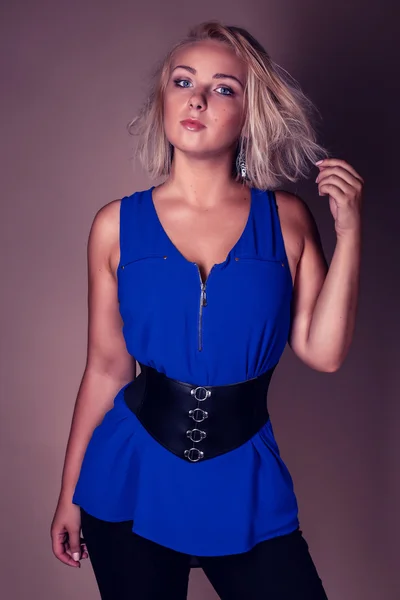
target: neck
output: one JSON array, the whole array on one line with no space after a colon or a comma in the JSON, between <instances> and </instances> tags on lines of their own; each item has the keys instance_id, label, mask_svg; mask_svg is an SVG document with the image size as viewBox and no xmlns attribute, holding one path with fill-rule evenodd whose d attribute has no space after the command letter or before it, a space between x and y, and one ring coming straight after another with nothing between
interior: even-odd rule
<instances>
[{"instance_id":1,"label":"neck","mask_svg":"<svg viewBox=\"0 0 400 600\"><path fill-rule=\"evenodd\" d=\"M230 192L234 192L243 187L242 182L236 182L232 175L232 162L233 158L231 154L227 155L199 159L175 150L171 172L163 187L185 198L186 202L197 206L206 208L215 206L221 202L221 198L226 197Z\"/></svg>"}]
</instances>

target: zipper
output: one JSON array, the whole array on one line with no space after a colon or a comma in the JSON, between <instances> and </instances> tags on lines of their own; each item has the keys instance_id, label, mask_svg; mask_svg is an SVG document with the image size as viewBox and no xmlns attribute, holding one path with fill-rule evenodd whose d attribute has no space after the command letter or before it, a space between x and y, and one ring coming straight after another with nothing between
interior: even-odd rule
<instances>
[{"instance_id":1,"label":"zipper","mask_svg":"<svg viewBox=\"0 0 400 600\"><path fill-rule=\"evenodd\" d=\"M198 325L198 350L202 351L203 347L202 343L203 323L203 309L207 304L206 288L208 280L212 270L213 270L214 266L212 268L205 282L202 281L201 273L199 267L196 263L192 263L197 267L200 283L200 300L199 304Z\"/></svg>"}]
</instances>

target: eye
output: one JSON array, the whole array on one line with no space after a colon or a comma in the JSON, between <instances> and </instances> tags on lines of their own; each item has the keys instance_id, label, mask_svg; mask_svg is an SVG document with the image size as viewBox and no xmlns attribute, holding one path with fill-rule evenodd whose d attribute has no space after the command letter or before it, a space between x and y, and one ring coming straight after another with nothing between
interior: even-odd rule
<instances>
[{"instance_id":1,"label":"eye","mask_svg":"<svg viewBox=\"0 0 400 600\"><path fill-rule=\"evenodd\" d=\"M191 83L190 81L183 79L174 79L174 82L177 87L184 87L182 88L190 87ZM189 85L184 85L187 84Z\"/></svg>"},{"instance_id":2,"label":"eye","mask_svg":"<svg viewBox=\"0 0 400 600\"><path fill-rule=\"evenodd\" d=\"M220 86L220 87L215 89L219 90L223 90L225 91L220 94L222 95L231 96L235 95L234 91L229 87L225 86Z\"/></svg>"}]
</instances>

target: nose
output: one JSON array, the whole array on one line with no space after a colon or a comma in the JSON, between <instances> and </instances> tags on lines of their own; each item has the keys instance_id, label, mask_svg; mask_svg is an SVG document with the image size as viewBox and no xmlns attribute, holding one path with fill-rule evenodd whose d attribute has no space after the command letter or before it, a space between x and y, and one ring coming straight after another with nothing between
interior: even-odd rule
<instances>
[{"instance_id":1,"label":"nose","mask_svg":"<svg viewBox=\"0 0 400 600\"><path fill-rule=\"evenodd\" d=\"M197 93L198 94L193 94L189 102L189 107L200 111L204 110L206 107L206 102L204 97Z\"/></svg>"}]
</instances>

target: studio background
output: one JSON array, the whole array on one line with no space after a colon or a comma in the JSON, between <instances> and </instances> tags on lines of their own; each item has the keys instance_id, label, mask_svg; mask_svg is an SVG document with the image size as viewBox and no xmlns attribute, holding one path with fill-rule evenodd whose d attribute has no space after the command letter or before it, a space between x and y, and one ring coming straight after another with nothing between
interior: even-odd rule
<instances>
[{"instance_id":1,"label":"studio background","mask_svg":"<svg viewBox=\"0 0 400 600\"><path fill-rule=\"evenodd\" d=\"M335 156L347 160L365 179L363 241L360 300L354 341L345 363L336 374L318 373L303 365L287 347L270 385L269 402L273 425L283 457L294 479L302 528L330 600L395 600L399 598L398 557L400 487L398 474L400 405L399 400L399 169L398 140L399 50L396 5L389 2L290 0L248 0L235 4L227 0L204 0L200 3L112 0L23 1L1 5L1 215L0 224L1 264L0 449L1 475L0 514L1 596L8 600L24 600L32 597L50 600L99 599L90 563L82 560L82 569L71 569L57 561L51 552L50 527L60 486L60 478L73 407L85 364L87 317L86 243L95 211L108 202L153 184L132 158L133 142L125 128L145 97L152 68L191 25L213 18L247 28L266 47L272 58L294 76L322 113L321 140ZM318 196L314 168L308 182L286 187L304 198L315 216L328 260L332 257L336 236L327 198ZM216 600L216 595L200 569L191 571L189 600Z\"/></svg>"}]
</instances>

